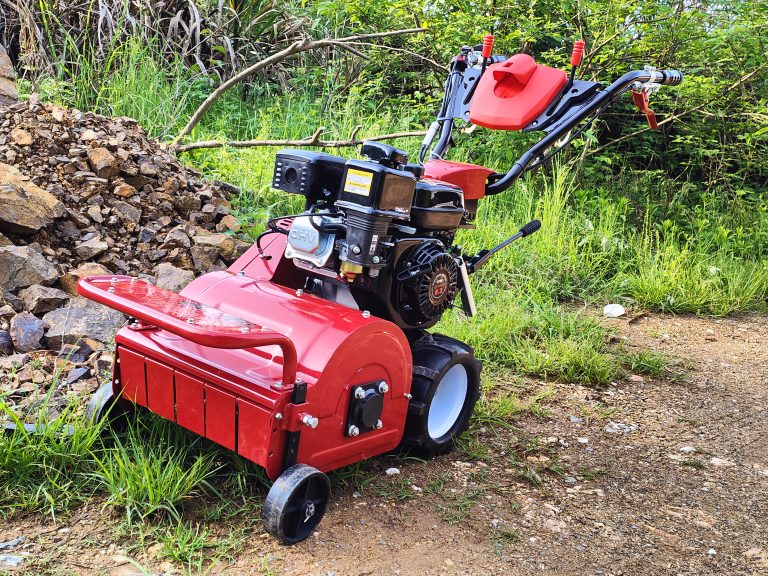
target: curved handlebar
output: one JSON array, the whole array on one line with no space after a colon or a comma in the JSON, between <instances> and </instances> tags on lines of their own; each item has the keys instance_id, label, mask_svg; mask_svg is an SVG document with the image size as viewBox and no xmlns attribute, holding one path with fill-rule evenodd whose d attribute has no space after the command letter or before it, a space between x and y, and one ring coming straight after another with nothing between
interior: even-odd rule
<instances>
[{"instance_id":1,"label":"curved handlebar","mask_svg":"<svg viewBox=\"0 0 768 576\"><path fill-rule=\"evenodd\" d=\"M606 88L598 92L578 113L568 116L554 129L521 156L508 172L492 182L486 185L486 195L493 195L507 190L514 182L518 178L528 170L531 164L547 150L576 126L596 112L614 103L617 99L637 82L644 83L648 82L666 85L679 85L683 80L683 74L676 70L649 70L633 71L626 73Z\"/></svg>"}]
</instances>

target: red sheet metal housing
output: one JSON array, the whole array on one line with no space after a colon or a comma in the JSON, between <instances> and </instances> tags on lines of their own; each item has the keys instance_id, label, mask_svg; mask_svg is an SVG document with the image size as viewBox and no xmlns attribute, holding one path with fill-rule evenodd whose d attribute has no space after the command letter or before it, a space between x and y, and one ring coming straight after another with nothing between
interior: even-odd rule
<instances>
[{"instance_id":1,"label":"red sheet metal housing","mask_svg":"<svg viewBox=\"0 0 768 576\"><path fill-rule=\"evenodd\" d=\"M478 200L485 197L485 189L488 176L495 172L485 167L466 163L441 160L428 160L424 166L424 177L432 178L453 184L460 187L463 191L465 200Z\"/></svg>"},{"instance_id":2,"label":"red sheet metal housing","mask_svg":"<svg viewBox=\"0 0 768 576\"><path fill-rule=\"evenodd\" d=\"M272 281L281 264L286 237L277 234L264 244L271 259L262 259L254 246L227 270L203 275L187 286L176 303L187 307L190 301L226 315L224 325L245 322L266 329L264 342L248 340L242 331L242 347L221 348L215 339L197 343L189 338L189 326L177 326L168 319L179 315L172 309L155 315L154 324L163 324L166 329L148 326L153 323L144 309L141 320L120 330L116 336L117 352L114 385L116 393L230 449L264 467L272 480L282 472L287 431L302 431L297 460L326 471L394 449L402 437L411 382L411 353L405 334L393 323L292 289ZM383 428L353 437L344 435L352 387L384 379L389 384L382 415ZM296 376L308 385L305 405L290 404L294 382L283 382L285 351L291 349L276 337L284 338L296 350ZM313 430L300 422L305 413L320 419L318 427ZM116 307L110 293L104 291L106 304ZM197 329L216 332L216 328L197 325Z\"/></svg>"}]
</instances>

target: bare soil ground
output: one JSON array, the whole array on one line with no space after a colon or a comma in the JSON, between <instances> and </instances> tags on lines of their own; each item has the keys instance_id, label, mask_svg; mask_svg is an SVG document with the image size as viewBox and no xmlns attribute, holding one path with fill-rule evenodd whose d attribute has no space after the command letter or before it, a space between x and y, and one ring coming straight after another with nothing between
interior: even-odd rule
<instances>
[{"instance_id":1,"label":"bare soil ground","mask_svg":"<svg viewBox=\"0 0 768 576\"><path fill-rule=\"evenodd\" d=\"M338 477L330 508L314 537L294 547L282 547L263 534L255 518L244 543L230 558L203 569L213 574L348 575L496 575L556 574L561 575L737 575L768 574L768 328L766 316L748 315L723 320L651 315L630 323L625 319L611 321L621 347L660 351L672 358L672 376L657 379L637 376L600 390L561 383L543 411L519 415L511 429L488 425L463 449L428 463L380 458L364 466L362 483ZM116 534L114 521L95 500L58 524L36 518L18 519L0 527L0 542L22 535L28 538L31 562L18 570L26 573L125 574L141 572L123 557L127 539ZM156 548L130 550L132 557L158 574L171 566L155 558ZM230 525L224 520L209 526L215 534L244 529L242 517ZM401 474L388 477L383 470L397 465ZM547 384L533 382L529 393L546 389Z\"/></svg>"}]
</instances>

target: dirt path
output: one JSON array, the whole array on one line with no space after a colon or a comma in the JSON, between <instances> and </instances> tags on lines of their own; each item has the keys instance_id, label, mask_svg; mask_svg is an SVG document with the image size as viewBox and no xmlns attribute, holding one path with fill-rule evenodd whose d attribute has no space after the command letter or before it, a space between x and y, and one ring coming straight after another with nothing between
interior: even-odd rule
<instances>
[{"instance_id":1,"label":"dirt path","mask_svg":"<svg viewBox=\"0 0 768 576\"><path fill-rule=\"evenodd\" d=\"M470 446L430 463L378 459L365 466L357 482L339 477L331 507L316 534L306 542L290 548L278 546L256 528L230 561L210 567L213 574L347 575L528 574L589 575L726 575L768 574L768 327L765 316L752 315L721 320L651 315L629 325L626 320L613 321L619 341L629 349L651 349L670 355L677 377L660 379L635 377L600 391L559 383L545 413L520 415L511 431L489 424ZM71 536L54 531L33 541L42 548L58 540L69 549L87 526L94 554L65 553L56 561L64 573L131 573L130 564L115 568L114 547L100 554L114 538L108 526L99 526L99 508L95 504L73 514ZM0 528L0 542L32 528L28 523ZM401 474L387 477L383 470L397 465ZM159 573L160 562L145 559ZM230 528L221 523L216 532Z\"/></svg>"}]
</instances>

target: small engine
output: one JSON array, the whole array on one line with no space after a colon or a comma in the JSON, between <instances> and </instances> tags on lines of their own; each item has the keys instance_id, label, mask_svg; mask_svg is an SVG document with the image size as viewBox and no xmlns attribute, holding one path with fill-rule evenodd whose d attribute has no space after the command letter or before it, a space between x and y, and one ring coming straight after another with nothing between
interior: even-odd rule
<instances>
[{"instance_id":1,"label":"small engine","mask_svg":"<svg viewBox=\"0 0 768 576\"><path fill-rule=\"evenodd\" d=\"M463 194L459 187L437 180L423 179L421 166L407 164L406 152L383 144L366 142L361 150L370 160L350 160L326 154L296 150L282 150L276 157L273 185L277 189L306 196L306 212L294 216L288 228L272 228L288 235L285 256L307 275L304 288L324 298L363 309L394 322L403 328L425 328L433 325L452 304L461 287L461 257L451 252L451 245L456 229L466 224Z\"/></svg>"}]
</instances>

